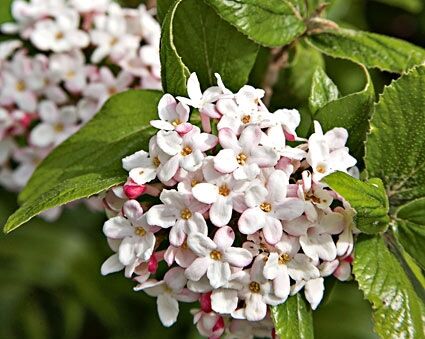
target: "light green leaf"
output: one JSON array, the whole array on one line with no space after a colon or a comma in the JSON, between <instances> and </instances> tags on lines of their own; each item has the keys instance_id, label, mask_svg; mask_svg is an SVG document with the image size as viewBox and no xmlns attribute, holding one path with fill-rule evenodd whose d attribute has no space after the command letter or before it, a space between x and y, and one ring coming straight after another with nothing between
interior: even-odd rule
<instances>
[{"instance_id":1,"label":"light green leaf","mask_svg":"<svg viewBox=\"0 0 425 339\"><path fill-rule=\"evenodd\" d=\"M392 6L401 8L407 11L414 13L420 13L423 8L423 4L422 0L375 0Z\"/></svg>"},{"instance_id":2,"label":"light green leaf","mask_svg":"<svg viewBox=\"0 0 425 339\"><path fill-rule=\"evenodd\" d=\"M300 293L297 293L296 295L289 297L285 303L271 308L271 315L277 335L282 339L293 339L297 338L302 339L314 338L313 329L313 319L312 312L310 307Z\"/></svg>"},{"instance_id":3,"label":"light green leaf","mask_svg":"<svg viewBox=\"0 0 425 339\"><path fill-rule=\"evenodd\" d=\"M162 26L160 54L161 70L161 76L162 86L165 93L170 93L174 95L186 96L187 92L186 85L190 73L188 69L184 64L176 49L174 42L173 28L176 9L183 0L177 0L167 13L164 19Z\"/></svg>"},{"instance_id":4,"label":"light green leaf","mask_svg":"<svg viewBox=\"0 0 425 339\"><path fill-rule=\"evenodd\" d=\"M397 237L403 247L417 262L421 267L421 268L425 270L425 198L420 198L401 206L396 213L396 223Z\"/></svg>"},{"instance_id":5,"label":"light green leaf","mask_svg":"<svg viewBox=\"0 0 425 339\"><path fill-rule=\"evenodd\" d=\"M386 230L389 223L388 208L389 210L388 200L382 183L380 179L372 179L366 182L356 179L345 173L341 172L336 172L327 176L322 180L327 184L335 191L347 200L356 212L354 220L356 227L363 232L370 234L378 233Z\"/></svg>"},{"instance_id":6,"label":"light green leaf","mask_svg":"<svg viewBox=\"0 0 425 339\"><path fill-rule=\"evenodd\" d=\"M213 9L202 1L196 0L182 0L176 2L173 7L168 13L163 26L163 33L161 53L161 61L164 87L166 92L173 94L186 95L186 93L182 93L188 73L196 72L200 82L204 88L216 85L216 79L214 73L219 73L227 87L232 90L237 90L246 83L257 56L259 46L240 33L233 27L218 16ZM174 46L170 50L169 46Z\"/></svg>"},{"instance_id":7,"label":"light green leaf","mask_svg":"<svg viewBox=\"0 0 425 339\"><path fill-rule=\"evenodd\" d=\"M10 232L40 213L50 208L65 204L71 201L94 195L126 180L126 172L122 169L121 160L124 156L128 155L147 146L149 138L154 132L149 123L157 114L157 104L162 94L158 91L132 90L112 97L104 106L99 113L78 132L60 145L39 165L20 197L23 204L14 214L9 217L4 228L5 232Z\"/></svg>"},{"instance_id":8,"label":"light green leaf","mask_svg":"<svg viewBox=\"0 0 425 339\"><path fill-rule=\"evenodd\" d=\"M313 75L311 89L309 99L309 107L312 114L313 114L318 110L324 107L328 103L338 99L339 93L337 86L333 82L327 75L323 68L318 67Z\"/></svg>"},{"instance_id":9,"label":"light green leaf","mask_svg":"<svg viewBox=\"0 0 425 339\"><path fill-rule=\"evenodd\" d=\"M206 2L214 7L219 15L234 26L241 32L245 34L251 39L260 44L267 47L274 47L287 45L305 32L306 27L301 14L297 11L297 7L289 1L283 0L206 0Z\"/></svg>"},{"instance_id":10,"label":"light green leaf","mask_svg":"<svg viewBox=\"0 0 425 339\"><path fill-rule=\"evenodd\" d=\"M355 256L353 272L358 283L365 296L372 304L374 311L375 331L379 334L381 338L403 338L420 339L425 337L423 318L425 316L422 305L403 269L397 260L388 249L380 236L369 236L361 235L358 240L355 247Z\"/></svg>"},{"instance_id":11,"label":"light green leaf","mask_svg":"<svg viewBox=\"0 0 425 339\"><path fill-rule=\"evenodd\" d=\"M414 69L394 82L384 90L376 107L371 123L371 131L367 138L365 162L368 174L372 177L378 177L382 179L387 190L391 206L398 206L415 199L425 197L425 121L424 117L425 97L425 67L421 66Z\"/></svg>"},{"instance_id":12,"label":"light green leaf","mask_svg":"<svg viewBox=\"0 0 425 339\"><path fill-rule=\"evenodd\" d=\"M419 47L405 41L373 33L339 28L340 29L327 30L321 33L313 35L307 38L309 43L325 54L337 58L347 59L356 63L362 64L369 68L377 68L381 70L397 73L402 73L416 65L423 63L425 60L425 50Z\"/></svg>"},{"instance_id":13,"label":"light green leaf","mask_svg":"<svg viewBox=\"0 0 425 339\"><path fill-rule=\"evenodd\" d=\"M369 129L369 119L371 118L374 108L375 93L372 81L366 69L364 69L367 81L365 87L362 91L355 93L346 96L330 102L316 112L313 118L321 123L324 130L329 130L335 127L341 127L346 128L349 134L347 145L350 149L350 153L356 158L361 166L364 153L366 135Z\"/></svg>"}]
</instances>

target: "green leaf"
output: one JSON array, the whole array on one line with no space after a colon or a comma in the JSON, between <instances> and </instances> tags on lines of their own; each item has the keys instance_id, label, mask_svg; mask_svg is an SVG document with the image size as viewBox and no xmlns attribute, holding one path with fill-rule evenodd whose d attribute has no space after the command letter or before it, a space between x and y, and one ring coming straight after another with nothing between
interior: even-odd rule
<instances>
[{"instance_id":1,"label":"green leaf","mask_svg":"<svg viewBox=\"0 0 425 339\"><path fill-rule=\"evenodd\" d=\"M384 3L391 6L398 7L410 12L415 13L420 13L423 8L423 2L420 0L375 0Z\"/></svg>"},{"instance_id":2,"label":"green leaf","mask_svg":"<svg viewBox=\"0 0 425 339\"><path fill-rule=\"evenodd\" d=\"M157 115L157 104L162 94L158 91L132 90L112 97L104 106L99 113L78 132L60 145L39 165L20 197L23 204L14 214L9 217L4 228L5 232L10 232L40 213L50 208L65 204L71 201L94 195L126 180L126 173L122 168L121 161L123 157L147 146L149 137L154 133L148 122Z\"/></svg>"},{"instance_id":3,"label":"green leaf","mask_svg":"<svg viewBox=\"0 0 425 339\"><path fill-rule=\"evenodd\" d=\"M218 16L215 11L202 1L196 0L182 0L176 2L173 7L168 13L163 26L164 31L162 40L161 59L164 90L172 94L187 95L182 91L185 86L188 72L196 72L200 82L204 88L216 85L216 80L214 73L219 73L227 87L232 90L237 90L246 83L257 56L259 46L240 33L233 27Z\"/></svg>"},{"instance_id":4,"label":"green leaf","mask_svg":"<svg viewBox=\"0 0 425 339\"><path fill-rule=\"evenodd\" d=\"M306 104L308 100L312 78L317 67L324 67L324 61L321 53L304 43L300 42L293 48L289 52L289 64L280 72L278 80L273 89L273 94L270 106L272 110L278 109L283 107L296 108L300 110L301 116L301 123L297 131L298 135L303 136L307 136L311 125L311 115Z\"/></svg>"},{"instance_id":5,"label":"green leaf","mask_svg":"<svg viewBox=\"0 0 425 339\"><path fill-rule=\"evenodd\" d=\"M157 15L158 21L162 24L168 12L168 11L176 0L157 0Z\"/></svg>"},{"instance_id":6,"label":"green leaf","mask_svg":"<svg viewBox=\"0 0 425 339\"><path fill-rule=\"evenodd\" d=\"M382 183L380 179L372 179L366 182L356 179L345 173L341 172L336 172L327 176L322 180L345 199L349 202L351 206L356 212L354 220L356 227L364 233L372 234L385 231L389 223L388 208L389 210L388 200Z\"/></svg>"},{"instance_id":7,"label":"green leaf","mask_svg":"<svg viewBox=\"0 0 425 339\"><path fill-rule=\"evenodd\" d=\"M425 50L405 41L373 33L339 28L341 29L328 30L311 36L307 39L310 44L325 54L337 58L347 59L356 63L362 64L369 68L377 68L381 70L397 73L402 73L416 65L422 64L425 60Z\"/></svg>"},{"instance_id":8,"label":"green leaf","mask_svg":"<svg viewBox=\"0 0 425 339\"><path fill-rule=\"evenodd\" d=\"M233 25L241 32L245 34L251 39L260 44L267 47L275 47L287 45L301 35L307 30L301 14L297 11L297 7L289 1L283 0L205 0L215 8L218 14L227 21Z\"/></svg>"},{"instance_id":9,"label":"green leaf","mask_svg":"<svg viewBox=\"0 0 425 339\"><path fill-rule=\"evenodd\" d=\"M366 69L364 69L367 81L365 87L362 91L348 95L339 99L330 102L316 112L313 118L320 122L324 130L329 130L335 127L341 127L346 128L349 134L347 145L350 149L350 153L356 158L361 166L364 153L366 135L369 129L369 119L371 118L374 108L375 93L372 81Z\"/></svg>"},{"instance_id":10,"label":"green leaf","mask_svg":"<svg viewBox=\"0 0 425 339\"><path fill-rule=\"evenodd\" d=\"M358 240L355 247L355 258L353 266L353 272L358 283L365 296L372 304L374 311L375 331L383 338L409 338L416 339L425 338L423 318L425 316L421 302L414 290L413 287L399 263L386 246L383 240L380 236L369 236L361 235Z\"/></svg>"},{"instance_id":11,"label":"green leaf","mask_svg":"<svg viewBox=\"0 0 425 339\"><path fill-rule=\"evenodd\" d=\"M185 96L187 93L186 84L190 73L188 69L184 64L180 56L177 51L174 43L173 28L175 13L178 6L183 0L177 0L172 8L170 8L165 17L162 26L160 54L161 70L161 76L162 86L165 93L169 93L176 95Z\"/></svg>"},{"instance_id":12,"label":"green leaf","mask_svg":"<svg viewBox=\"0 0 425 339\"><path fill-rule=\"evenodd\" d=\"M313 75L310 95L309 98L309 107L312 114L321 108L323 108L326 104L330 102L338 99L339 93L337 86L333 82L327 75L323 68L318 67Z\"/></svg>"},{"instance_id":13,"label":"green leaf","mask_svg":"<svg viewBox=\"0 0 425 339\"><path fill-rule=\"evenodd\" d=\"M296 295L289 297L285 303L271 308L271 316L277 333L281 339L293 339L297 338L304 339L313 338L313 318L311 309L299 292Z\"/></svg>"},{"instance_id":14,"label":"green leaf","mask_svg":"<svg viewBox=\"0 0 425 339\"><path fill-rule=\"evenodd\" d=\"M417 262L421 267L421 268L425 270L425 246L424 248L425 240L425 198L420 198L403 205L397 210L396 217L397 237L403 247Z\"/></svg>"},{"instance_id":15,"label":"green leaf","mask_svg":"<svg viewBox=\"0 0 425 339\"><path fill-rule=\"evenodd\" d=\"M425 106L425 67L421 66L414 69L394 82L384 90L376 107L371 123L371 131L367 138L365 162L368 174L372 177L378 177L382 179L387 190L391 205L395 207L416 199L425 197L425 120L423 116L423 110Z\"/></svg>"}]
</instances>

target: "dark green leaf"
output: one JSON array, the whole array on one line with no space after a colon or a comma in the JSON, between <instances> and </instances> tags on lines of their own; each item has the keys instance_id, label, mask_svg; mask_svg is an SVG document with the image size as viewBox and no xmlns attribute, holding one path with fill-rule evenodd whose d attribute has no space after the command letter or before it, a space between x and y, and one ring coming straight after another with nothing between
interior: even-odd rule
<instances>
[{"instance_id":1,"label":"dark green leaf","mask_svg":"<svg viewBox=\"0 0 425 339\"><path fill-rule=\"evenodd\" d=\"M310 307L300 293L297 293L296 295L289 297L285 303L271 308L271 316L275 326L276 333L282 339L296 339L294 338L304 339L313 338L313 319L312 312Z\"/></svg>"},{"instance_id":2,"label":"dark green leaf","mask_svg":"<svg viewBox=\"0 0 425 339\"><path fill-rule=\"evenodd\" d=\"M365 71L367 81L365 87L361 92L354 93L330 102L316 112L314 119L320 122L324 130L329 130L335 127L343 127L347 129L349 134L349 138L347 144L351 153L361 164L364 153L364 143L366 139L366 135L369 129L369 120L373 113L375 96L373 84L366 69Z\"/></svg>"},{"instance_id":3,"label":"dark green leaf","mask_svg":"<svg viewBox=\"0 0 425 339\"><path fill-rule=\"evenodd\" d=\"M407 11L409 11L413 13L420 13L423 7L423 4L422 0L375 0L392 6L401 8Z\"/></svg>"},{"instance_id":4,"label":"dark green leaf","mask_svg":"<svg viewBox=\"0 0 425 339\"><path fill-rule=\"evenodd\" d=\"M350 203L351 206L356 212L354 220L356 227L363 232L370 234L381 232L386 230L389 222L388 209L388 200L381 180L375 178L366 182L356 179L345 173L341 172L335 172L325 177L323 181Z\"/></svg>"},{"instance_id":5,"label":"dark green leaf","mask_svg":"<svg viewBox=\"0 0 425 339\"><path fill-rule=\"evenodd\" d=\"M416 65L423 63L425 60L425 50L402 40L397 39L373 33L340 28L342 29L327 30L321 33L313 35L306 39L315 47L325 54L333 57L346 59L364 65L369 68L377 68L381 70L397 73L402 73Z\"/></svg>"},{"instance_id":6,"label":"dark green leaf","mask_svg":"<svg viewBox=\"0 0 425 339\"><path fill-rule=\"evenodd\" d=\"M308 134L311 124L311 115L306 104L309 96L312 78L314 72L317 67L324 67L324 62L321 53L306 44L298 43L294 48L290 49L289 56L288 65L280 72L278 80L273 89L273 94L270 106L273 109L278 109L284 107L299 109L301 114L301 123L297 131L299 135L304 137Z\"/></svg>"},{"instance_id":7,"label":"dark green leaf","mask_svg":"<svg viewBox=\"0 0 425 339\"><path fill-rule=\"evenodd\" d=\"M327 75L322 67L318 67L313 75L311 89L309 99L309 107L312 114L313 114L318 110L322 108L327 104L332 101L338 99L339 93L337 86L333 82Z\"/></svg>"},{"instance_id":8,"label":"dark green leaf","mask_svg":"<svg viewBox=\"0 0 425 339\"><path fill-rule=\"evenodd\" d=\"M353 272L358 283L365 296L372 304L374 311L375 331L383 338L406 338L417 339L424 338L424 328L423 317L425 316L422 303L414 291L413 287L399 263L386 246L383 240L380 236L360 236L355 247L355 259L353 268Z\"/></svg>"},{"instance_id":9,"label":"dark green leaf","mask_svg":"<svg viewBox=\"0 0 425 339\"><path fill-rule=\"evenodd\" d=\"M196 72L201 84L205 88L216 84L215 72L219 73L227 87L236 91L246 83L257 56L259 46L251 41L229 24L220 18L209 6L198 0L182 0L175 3L173 8L169 11L163 26L163 32L161 54L163 84L165 91L173 94L186 95L183 90L188 72Z\"/></svg>"},{"instance_id":10,"label":"dark green leaf","mask_svg":"<svg viewBox=\"0 0 425 339\"><path fill-rule=\"evenodd\" d=\"M395 207L415 199L425 197L425 121L424 117L425 97L425 67L421 66L414 69L394 82L384 90L376 107L371 123L371 131L367 138L365 162L367 171L371 177L378 177L382 179L387 190L391 205Z\"/></svg>"},{"instance_id":11,"label":"dark green leaf","mask_svg":"<svg viewBox=\"0 0 425 339\"><path fill-rule=\"evenodd\" d=\"M177 0L174 4L172 8L169 9L162 25L161 42L160 52L161 70L161 79L164 92L176 95L186 96L187 92L186 85L189 75L189 71L182 61L182 60L176 49L174 42L173 29L175 15L178 5L184 0Z\"/></svg>"},{"instance_id":12,"label":"dark green leaf","mask_svg":"<svg viewBox=\"0 0 425 339\"><path fill-rule=\"evenodd\" d=\"M421 198L401 206L397 211L396 215L397 237L404 248L417 262L425 271L425 198Z\"/></svg>"},{"instance_id":13,"label":"dark green leaf","mask_svg":"<svg viewBox=\"0 0 425 339\"><path fill-rule=\"evenodd\" d=\"M4 228L5 232L10 232L29 220L36 215L50 208L96 194L122 182L126 180L126 174L121 165L121 158L145 147L153 131L148 122L157 115L157 104L161 96L159 91L139 91L133 90L113 96L92 120L78 132L58 147L39 165L20 197L23 204L8 220Z\"/></svg>"},{"instance_id":14,"label":"dark green leaf","mask_svg":"<svg viewBox=\"0 0 425 339\"><path fill-rule=\"evenodd\" d=\"M176 0L157 0L157 13L158 21L162 24L166 16L168 11Z\"/></svg>"},{"instance_id":15,"label":"dark green leaf","mask_svg":"<svg viewBox=\"0 0 425 339\"><path fill-rule=\"evenodd\" d=\"M205 0L215 8L218 14L227 21L233 25L240 31L256 42L264 46L271 47L283 46L289 44L299 36L305 32L306 27L301 14L297 10L297 6L290 1L282 0Z\"/></svg>"}]
</instances>

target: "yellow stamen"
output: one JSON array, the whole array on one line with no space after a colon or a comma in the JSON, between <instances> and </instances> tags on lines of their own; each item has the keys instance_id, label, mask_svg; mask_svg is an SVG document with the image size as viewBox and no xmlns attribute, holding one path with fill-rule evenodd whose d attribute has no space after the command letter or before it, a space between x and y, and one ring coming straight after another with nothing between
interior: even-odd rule
<instances>
[{"instance_id":1,"label":"yellow stamen","mask_svg":"<svg viewBox=\"0 0 425 339\"><path fill-rule=\"evenodd\" d=\"M267 202L263 202L262 204L261 202L260 209L263 211L267 213L271 211L272 209L272 208L271 204Z\"/></svg>"},{"instance_id":2,"label":"yellow stamen","mask_svg":"<svg viewBox=\"0 0 425 339\"><path fill-rule=\"evenodd\" d=\"M251 116L249 115L244 115L241 119L241 121L245 124L247 124L251 122Z\"/></svg>"},{"instance_id":3,"label":"yellow stamen","mask_svg":"<svg viewBox=\"0 0 425 339\"><path fill-rule=\"evenodd\" d=\"M240 153L236 158L237 161L239 165L245 165L247 158L247 157L244 153Z\"/></svg>"},{"instance_id":4,"label":"yellow stamen","mask_svg":"<svg viewBox=\"0 0 425 339\"><path fill-rule=\"evenodd\" d=\"M280 265L284 265L288 263L291 259L289 255L290 254L284 253L280 255L278 259L278 262Z\"/></svg>"},{"instance_id":5,"label":"yellow stamen","mask_svg":"<svg viewBox=\"0 0 425 339\"><path fill-rule=\"evenodd\" d=\"M152 164L153 162L154 166L159 167L161 163L161 162L158 156L154 157L152 160Z\"/></svg>"},{"instance_id":6,"label":"yellow stamen","mask_svg":"<svg viewBox=\"0 0 425 339\"><path fill-rule=\"evenodd\" d=\"M188 147L190 146L186 146L182 149L181 154L182 156L186 156L191 154L192 152L192 148Z\"/></svg>"},{"instance_id":7,"label":"yellow stamen","mask_svg":"<svg viewBox=\"0 0 425 339\"><path fill-rule=\"evenodd\" d=\"M230 190L226 184L224 184L219 187L219 194L226 197L227 196L230 194Z\"/></svg>"},{"instance_id":8,"label":"yellow stamen","mask_svg":"<svg viewBox=\"0 0 425 339\"><path fill-rule=\"evenodd\" d=\"M210 258L217 261L221 260L222 256L221 252L217 251L218 250L213 250L210 254Z\"/></svg>"},{"instance_id":9,"label":"yellow stamen","mask_svg":"<svg viewBox=\"0 0 425 339\"><path fill-rule=\"evenodd\" d=\"M15 87L18 92L22 92L26 90L26 86L25 82L21 80L22 81L19 81L17 82Z\"/></svg>"},{"instance_id":10,"label":"yellow stamen","mask_svg":"<svg viewBox=\"0 0 425 339\"><path fill-rule=\"evenodd\" d=\"M185 220L187 220L191 218L192 216L192 214L190 210L186 208L181 211L181 218Z\"/></svg>"},{"instance_id":11,"label":"yellow stamen","mask_svg":"<svg viewBox=\"0 0 425 339\"><path fill-rule=\"evenodd\" d=\"M141 227L136 227L135 229L135 233L136 235L141 237L145 235L146 233L145 229Z\"/></svg>"},{"instance_id":12,"label":"yellow stamen","mask_svg":"<svg viewBox=\"0 0 425 339\"><path fill-rule=\"evenodd\" d=\"M181 124L181 122L178 118L176 119L172 122L172 125L175 127Z\"/></svg>"},{"instance_id":13,"label":"yellow stamen","mask_svg":"<svg viewBox=\"0 0 425 339\"><path fill-rule=\"evenodd\" d=\"M254 281L252 281L249 285L249 290L253 293L259 293L261 289L261 287L259 283Z\"/></svg>"}]
</instances>

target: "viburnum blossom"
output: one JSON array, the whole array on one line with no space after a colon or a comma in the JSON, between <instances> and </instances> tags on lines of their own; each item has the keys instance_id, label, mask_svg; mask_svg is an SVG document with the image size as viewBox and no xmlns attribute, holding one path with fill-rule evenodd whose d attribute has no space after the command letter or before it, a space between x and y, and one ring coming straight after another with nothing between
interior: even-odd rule
<instances>
[{"instance_id":1,"label":"viburnum blossom","mask_svg":"<svg viewBox=\"0 0 425 339\"><path fill-rule=\"evenodd\" d=\"M274 335L269 308L283 303L291 296L302 290L312 309L316 309L323 297L326 277L332 275L341 280L350 280L355 235L358 231L353 224L354 212L350 205L321 181L324 176L335 171L354 173L356 162L345 145L349 133L343 128L335 128L324 133L318 121L314 122L314 133L306 140L295 132L301 120L297 110L281 109L271 114L261 100L265 92L247 85L234 94L227 89L217 74L217 85L202 92L195 73L188 78L188 99L164 94L158 105L158 118L150 122L158 131L150 140L148 150L141 150L124 158L122 162L129 175L125 185L115 187L104 195L104 203L110 220L105 223L104 231L115 254L105 261L102 274L125 269L126 274L140 283L136 288L156 297L160 319L166 327L177 321L179 302L199 302L199 306L193 310L194 321L202 337L217 338L225 334L232 338L270 337ZM149 246L142 246L134 230L139 224L150 237ZM189 122L190 108L201 114L202 128ZM128 203L139 214L138 220L128 214ZM121 248L124 242L129 243L123 259ZM211 125L217 126L217 134L211 133Z\"/></svg>"},{"instance_id":2,"label":"viburnum blossom","mask_svg":"<svg viewBox=\"0 0 425 339\"><path fill-rule=\"evenodd\" d=\"M24 187L38 163L57 146L92 118L105 102L113 95L131 88L148 88L157 89L161 88L159 51L160 27L152 12L142 5L138 8L125 8L111 0L95 0L91 1L77 0L13 0L12 5L13 22L2 24L0 29L4 36L11 35L19 39L0 42L0 184L10 190L19 191ZM185 107L185 117L189 117L189 108ZM160 157L164 161L170 156Z\"/></svg>"}]
</instances>

